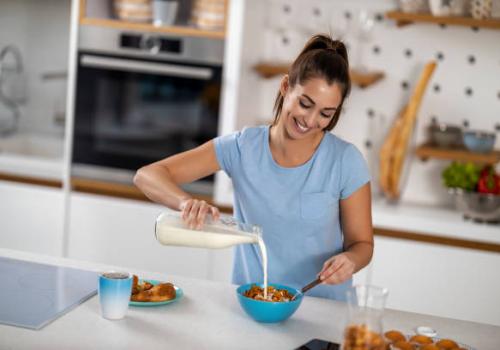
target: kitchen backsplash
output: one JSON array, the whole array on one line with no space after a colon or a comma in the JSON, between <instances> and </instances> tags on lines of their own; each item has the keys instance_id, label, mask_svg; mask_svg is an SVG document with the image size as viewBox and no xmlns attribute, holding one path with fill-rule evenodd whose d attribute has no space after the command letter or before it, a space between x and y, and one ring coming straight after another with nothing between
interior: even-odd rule
<instances>
[{"instance_id":1,"label":"kitchen backsplash","mask_svg":"<svg viewBox=\"0 0 500 350\"><path fill-rule=\"evenodd\" d=\"M19 130L24 131L29 131L53 134L62 134L65 114L66 92L66 82L68 59L70 16L71 0L1 0L0 5L0 50L7 45L15 45L20 49L23 63L23 79L25 79L26 101L21 107L21 114L19 120ZM10 112L0 105L0 119L9 118Z\"/></svg>"},{"instance_id":2,"label":"kitchen backsplash","mask_svg":"<svg viewBox=\"0 0 500 350\"><path fill-rule=\"evenodd\" d=\"M384 71L385 79L365 89L354 87L345 107L345 111L334 133L356 144L364 154L371 168L375 183L378 170L378 148L394 118L410 97L425 63L434 59L438 65L425 94L417 119L416 132L412 142L413 146L423 143L427 139L426 128L435 117L436 121L464 126L468 128L497 132L496 149L500 144L500 46L500 31L457 26L442 26L435 24L416 24L400 27L384 16L385 11L396 9L396 2L379 0L351 1L322 1L274 0L259 2L255 13L249 19L256 32L263 27L266 35L254 36L244 48L243 79L247 79L251 90L260 92L257 97L250 97L245 103L249 108L241 112L253 116L256 123L268 122L272 116L272 109L280 78L268 79L258 78L251 67L260 61L275 62L289 62L296 56L309 36L317 32L331 33L335 37L344 39L348 46L351 66ZM402 200L433 204L449 204L451 199L441 184L441 171L450 162L434 160L423 162L412 156Z\"/></svg>"}]
</instances>

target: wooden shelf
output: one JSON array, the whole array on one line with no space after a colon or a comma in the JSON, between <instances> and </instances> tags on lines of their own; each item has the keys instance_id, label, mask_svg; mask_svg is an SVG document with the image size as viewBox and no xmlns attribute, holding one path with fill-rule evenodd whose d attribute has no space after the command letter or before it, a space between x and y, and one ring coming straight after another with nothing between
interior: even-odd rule
<instances>
[{"instance_id":1,"label":"wooden shelf","mask_svg":"<svg viewBox=\"0 0 500 350\"><path fill-rule=\"evenodd\" d=\"M224 39L226 34L222 31L214 31L202 30L195 27L183 26L171 26L165 27L159 26L155 26L149 23L142 23L128 22L114 19L94 18L80 18L80 25L98 26L105 27L129 30L133 30L151 32L168 33L178 35L202 37L216 39Z\"/></svg>"},{"instance_id":2,"label":"wooden shelf","mask_svg":"<svg viewBox=\"0 0 500 350\"><path fill-rule=\"evenodd\" d=\"M362 88L364 88L374 84L385 76L383 72L377 71L365 73L361 73L353 69L352 68L350 72L352 83ZM289 64L280 64L264 63L260 63L253 67L257 73L264 78L270 78L281 75L288 74Z\"/></svg>"},{"instance_id":3,"label":"wooden shelf","mask_svg":"<svg viewBox=\"0 0 500 350\"><path fill-rule=\"evenodd\" d=\"M404 26L413 23L421 22L460 26L465 26L479 28L500 29L500 19L483 19L481 20L470 17L444 16L434 16L431 14L421 14L407 13L396 11L391 11L386 13L386 17L396 21L398 26Z\"/></svg>"},{"instance_id":4,"label":"wooden shelf","mask_svg":"<svg viewBox=\"0 0 500 350\"><path fill-rule=\"evenodd\" d=\"M484 164L494 164L500 162L500 150L495 150L491 152L487 153L477 153L469 151L465 149L452 149L440 148L426 144L419 146L416 150L416 155L423 160L426 160L430 158L458 161L479 163Z\"/></svg>"}]
</instances>

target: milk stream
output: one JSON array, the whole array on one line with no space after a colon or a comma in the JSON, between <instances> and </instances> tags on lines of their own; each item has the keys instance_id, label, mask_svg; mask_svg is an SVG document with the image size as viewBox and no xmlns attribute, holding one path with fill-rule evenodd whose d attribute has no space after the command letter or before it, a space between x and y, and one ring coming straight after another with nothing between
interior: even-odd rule
<instances>
[{"instance_id":1,"label":"milk stream","mask_svg":"<svg viewBox=\"0 0 500 350\"><path fill-rule=\"evenodd\" d=\"M267 292L268 278L268 274L267 263L268 265L267 252L266 247L263 240L261 236L259 234L258 239L258 243L261 253L263 270L264 280L264 299L267 299Z\"/></svg>"}]
</instances>

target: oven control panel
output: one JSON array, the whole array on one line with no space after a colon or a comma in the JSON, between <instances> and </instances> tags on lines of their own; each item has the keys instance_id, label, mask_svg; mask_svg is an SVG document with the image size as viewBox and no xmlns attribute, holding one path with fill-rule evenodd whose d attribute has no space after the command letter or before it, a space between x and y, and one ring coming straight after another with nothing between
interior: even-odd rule
<instances>
[{"instance_id":1,"label":"oven control panel","mask_svg":"<svg viewBox=\"0 0 500 350\"><path fill-rule=\"evenodd\" d=\"M120 34L120 41L119 45L121 48L132 49L147 51L154 54L161 53L182 53L182 41L178 39L174 39L162 37L161 36L144 34L143 35L133 34Z\"/></svg>"}]
</instances>

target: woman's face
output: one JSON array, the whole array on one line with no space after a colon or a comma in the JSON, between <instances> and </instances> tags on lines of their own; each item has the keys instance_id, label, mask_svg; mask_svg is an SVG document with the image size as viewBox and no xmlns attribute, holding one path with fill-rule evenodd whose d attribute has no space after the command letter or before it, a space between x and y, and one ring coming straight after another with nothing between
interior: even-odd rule
<instances>
[{"instance_id":1,"label":"woman's face","mask_svg":"<svg viewBox=\"0 0 500 350\"><path fill-rule=\"evenodd\" d=\"M281 86L281 92L284 97L284 100L279 123L284 127L289 137L293 139L298 139L315 138L322 134L323 130L328 126L334 115L342 100L342 96L340 86L336 83L329 85L323 78L313 78L308 80L302 85L297 83L293 88L288 85L288 77L284 77Z\"/></svg>"}]
</instances>

